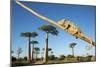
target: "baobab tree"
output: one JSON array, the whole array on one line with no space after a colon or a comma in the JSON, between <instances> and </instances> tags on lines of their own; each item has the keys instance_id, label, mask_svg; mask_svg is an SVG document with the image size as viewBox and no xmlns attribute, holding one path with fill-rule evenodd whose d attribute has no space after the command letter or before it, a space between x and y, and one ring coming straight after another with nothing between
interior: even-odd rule
<instances>
[{"instance_id":1,"label":"baobab tree","mask_svg":"<svg viewBox=\"0 0 100 67\"><path fill-rule=\"evenodd\" d=\"M22 32L21 35L23 37L28 37L28 61L31 62L31 44L30 46L31 37L35 37L39 35L35 32Z\"/></svg>"},{"instance_id":2,"label":"baobab tree","mask_svg":"<svg viewBox=\"0 0 100 67\"><path fill-rule=\"evenodd\" d=\"M46 33L45 38L45 52L44 53L45 55L43 63L47 63L48 57L47 59L48 55L48 38L49 34L56 35L58 35L59 32L58 31L54 26L50 25L44 25L38 28Z\"/></svg>"},{"instance_id":3,"label":"baobab tree","mask_svg":"<svg viewBox=\"0 0 100 67\"><path fill-rule=\"evenodd\" d=\"M69 47L72 48L72 54L74 58L74 47L78 44L73 42L69 44Z\"/></svg>"}]
</instances>

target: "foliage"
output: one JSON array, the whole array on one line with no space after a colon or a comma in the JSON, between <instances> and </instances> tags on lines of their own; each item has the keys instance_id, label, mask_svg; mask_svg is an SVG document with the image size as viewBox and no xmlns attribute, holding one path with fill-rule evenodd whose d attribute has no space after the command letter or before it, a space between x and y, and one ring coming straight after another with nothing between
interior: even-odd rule
<instances>
[{"instance_id":1,"label":"foliage","mask_svg":"<svg viewBox=\"0 0 100 67\"><path fill-rule=\"evenodd\" d=\"M59 32L58 31L54 26L50 25L44 25L40 27L39 28L39 29L46 32L47 33L51 33L53 35L58 35Z\"/></svg>"},{"instance_id":2,"label":"foliage","mask_svg":"<svg viewBox=\"0 0 100 67\"><path fill-rule=\"evenodd\" d=\"M48 51L51 51L53 49L49 48L48 47ZM45 49L46 48L41 49L44 51Z\"/></svg>"},{"instance_id":3,"label":"foliage","mask_svg":"<svg viewBox=\"0 0 100 67\"><path fill-rule=\"evenodd\" d=\"M23 37L35 37L39 35L35 32L30 33L32 32L22 32L21 35Z\"/></svg>"},{"instance_id":4,"label":"foliage","mask_svg":"<svg viewBox=\"0 0 100 67\"><path fill-rule=\"evenodd\" d=\"M60 55L59 60L64 60L65 58L65 56L64 55Z\"/></svg>"},{"instance_id":5,"label":"foliage","mask_svg":"<svg viewBox=\"0 0 100 67\"><path fill-rule=\"evenodd\" d=\"M39 54L40 49L37 47L34 48L34 53Z\"/></svg>"},{"instance_id":6,"label":"foliage","mask_svg":"<svg viewBox=\"0 0 100 67\"><path fill-rule=\"evenodd\" d=\"M68 55L67 58L73 58L73 55Z\"/></svg>"},{"instance_id":7,"label":"foliage","mask_svg":"<svg viewBox=\"0 0 100 67\"><path fill-rule=\"evenodd\" d=\"M51 55L47 57L49 58L47 59L52 60L56 60L56 59L55 55Z\"/></svg>"},{"instance_id":8,"label":"foliage","mask_svg":"<svg viewBox=\"0 0 100 67\"><path fill-rule=\"evenodd\" d=\"M71 42L69 47L71 48L74 48L77 43L72 42L72 44Z\"/></svg>"},{"instance_id":9,"label":"foliage","mask_svg":"<svg viewBox=\"0 0 100 67\"><path fill-rule=\"evenodd\" d=\"M24 60L27 61L27 57L25 55Z\"/></svg>"},{"instance_id":10,"label":"foliage","mask_svg":"<svg viewBox=\"0 0 100 67\"><path fill-rule=\"evenodd\" d=\"M38 41L32 41L29 43L34 44L38 44Z\"/></svg>"},{"instance_id":11,"label":"foliage","mask_svg":"<svg viewBox=\"0 0 100 67\"><path fill-rule=\"evenodd\" d=\"M11 59L12 57L12 62L17 60L16 57L12 56Z\"/></svg>"}]
</instances>

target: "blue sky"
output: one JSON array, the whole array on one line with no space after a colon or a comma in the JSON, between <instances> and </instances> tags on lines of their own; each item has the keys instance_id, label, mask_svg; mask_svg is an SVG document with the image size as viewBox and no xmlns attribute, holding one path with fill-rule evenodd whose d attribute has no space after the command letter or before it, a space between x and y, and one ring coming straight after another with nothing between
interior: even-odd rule
<instances>
[{"instance_id":1,"label":"blue sky","mask_svg":"<svg viewBox=\"0 0 100 67\"><path fill-rule=\"evenodd\" d=\"M95 16L96 18L95 13L95 8L96 10L95 6L87 6L67 4L53 4L47 3L31 2L21 2L26 5L32 9L33 9L39 13L57 22L58 21L64 18L69 20L73 22L80 27L80 28L85 35L92 38L95 42L95 22L96 24L95 19L96 21ZM38 41L40 43L34 46L36 46L40 47L41 50L44 47L45 43L45 34L44 32L37 29L39 27L45 24L51 24L47 22L42 20L37 17L33 15L29 12L14 2L12 4L12 18L11 23L12 29L11 34L12 32L12 51L13 49L16 53L16 50L20 47L22 48L23 52L21 55L23 58L23 56L27 56L28 46L28 39L24 37L21 37L20 34L22 32L36 32L40 35L39 36L35 38L31 38ZM58 36L54 36L50 34L49 37L49 47L52 48L53 51L56 56L62 55L62 54L66 55L71 54L71 48L69 48L69 43L74 42L78 43L77 44L75 47L75 55L86 55L88 53L92 55L95 55L95 50L94 46L91 50L87 51L85 48L86 46L90 46L90 44L88 44L88 43L84 41L79 39L74 39L76 38L72 36L68 33L57 27L57 29L59 32ZM16 54L13 55L16 56Z\"/></svg>"}]
</instances>

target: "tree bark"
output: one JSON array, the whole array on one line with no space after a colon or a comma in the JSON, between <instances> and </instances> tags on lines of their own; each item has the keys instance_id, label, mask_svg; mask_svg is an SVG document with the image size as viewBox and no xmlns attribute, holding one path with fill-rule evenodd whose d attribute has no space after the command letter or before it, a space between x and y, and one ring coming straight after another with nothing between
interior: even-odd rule
<instances>
[{"instance_id":1,"label":"tree bark","mask_svg":"<svg viewBox=\"0 0 100 67\"><path fill-rule=\"evenodd\" d=\"M47 63L48 57L48 33L46 33L45 45L45 49L44 56L44 63Z\"/></svg>"},{"instance_id":2,"label":"tree bark","mask_svg":"<svg viewBox=\"0 0 100 67\"><path fill-rule=\"evenodd\" d=\"M28 61L31 62L31 48L30 41L30 37L29 35L29 39L28 48L28 52L29 58L28 56Z\"/></svg>"},{"instance_id":3,"label":"tree bark","mask_svg":"<svg viewBox=\"0 0 100 67\"><path fill-rule=\"evenodd\" d=\"M34 45L33 43L32 54L32 60L34 63L34 56L33 58L34 54L33 56L34 52Z\"/></svg>"},{"instance_id":4,"label":"tree bark","mask_svg":"<svg viewBox=\"0 0 100 67\"><path fill-rule=\"evenodd\" d=\"M72 54L74 58L74 48L72 48Z\"/></svg>"}]
</instances>

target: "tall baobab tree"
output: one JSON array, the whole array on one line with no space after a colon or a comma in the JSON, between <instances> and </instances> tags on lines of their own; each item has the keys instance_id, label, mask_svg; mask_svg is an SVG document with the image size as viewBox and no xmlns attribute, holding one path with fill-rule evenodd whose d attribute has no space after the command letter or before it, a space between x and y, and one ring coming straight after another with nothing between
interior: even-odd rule
<instances>
[{"instance_id":1,"label":"tall baobab tree","mask_svg":"<svg viewBox=\"0 0 100 67\"><path fill-rule=\"evenodd\" d=\"M74 58L74 47L78 44L73 42L69 44L69 47L72 48L72 54Z\"/></svg>"},{"instance_id":2,"label":"tall baobab tree","mask_svg":"<svg viewBox=\"0 0 100 67\"><path fill-rule=\"evenodd\" d=\"M39 43L37 42L39 41L31 41L32 47L32 60L34 63L34 57L33 59L34 54L33 56L34 52L34 45Z\"/></svg>"},{"instance_id":3,"label":"tall baobab tree","mask_svg":"<svg viewBox=\"0 0 100 67\"><path fill-rule=\"evenodd\" d=\"M31 44L30 46L31 37L36 37L38 34L35 32L22 32L21 35L23 37L28 37L28 61L31 62Z\"/></svg>"},{"instance_id":4,"label":"tall baobab tree","mask_svg":"<svg viewBox=\"0 0 100 67\"><path fill-rule=\"evenodd\" d=\"M48 57L47 59L48 55L48 36L49 34L56 35L59 33L58 31L54 26L50 25L44 25L38 28L46 33L45 38L45 50L44 54L45 54L43 63L47 63Z\"/></svg>"}]
</instances>

